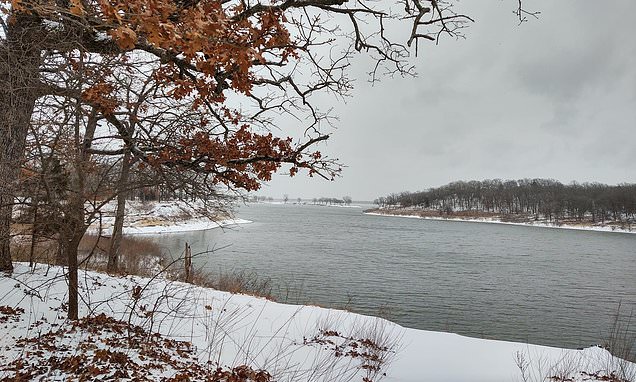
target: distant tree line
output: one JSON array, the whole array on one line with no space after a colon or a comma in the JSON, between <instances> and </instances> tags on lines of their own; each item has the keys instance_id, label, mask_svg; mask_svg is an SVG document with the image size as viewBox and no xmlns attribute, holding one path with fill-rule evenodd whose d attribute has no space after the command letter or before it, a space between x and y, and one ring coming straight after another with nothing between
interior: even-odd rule
<instances>
[{"instance_id":1,"label":"distant tree line","mask_svg":"<svg viewBox=\"0 0 636 382\"><path fill-rule=\"evenodd\" d=\"M349 196L345 196L340 199L327 197L313 198L311 201L313 205L350 205L352 202L352 198ZM254 202L270 202L274 200L274 198L265 196L254 195L250 197L249 196L248 200ZM285 194L282 200L285 204L290 200L289 195ZM296 204L301 204L302 200L299 196L296 200Z\"/></svg>"},{"instance_id":2,"label":"distant tree line","mask_svg":"<svg viewBox=\"0 0 636 382\"><path fill-rule=\"evenodd\" d=\"M436 188L432 188L425 191L393 193L375 200L374 203L382 207L414 207L433 210L450 214L455 211L479 211L503 214L524 214L549 220L574 219L579 220L590 219L594 222L603 222L607 220L622 221L633 221L636 214L636 184L621 184L613 186L597 183L573 183L565 185L555 180L542 179L503 180L495 179L479 181L458 181Z\"/></svg>"},{"instance_id":3,"label":"distant tree line","mask_svg":"<svg viewBox=\"0 0 636 382\"><path fill-rule=\"evenodd\" d=\"M345 196L341 199L335 198L320 197L322 198L313 198L312 201L313 204L328 205L350 205L353 199L349 196Z\"/></svg>"},{"instance_id":4,"label":"distant tree line","mask_svg":"<svg viewBox=\"0 0 636 382\"><path fill-rule=\"evenodd\" d=\"M271 196L253 195L248 200L252 202L273 202L274 200L275 199Z\"/></svg>"}]
</instances>

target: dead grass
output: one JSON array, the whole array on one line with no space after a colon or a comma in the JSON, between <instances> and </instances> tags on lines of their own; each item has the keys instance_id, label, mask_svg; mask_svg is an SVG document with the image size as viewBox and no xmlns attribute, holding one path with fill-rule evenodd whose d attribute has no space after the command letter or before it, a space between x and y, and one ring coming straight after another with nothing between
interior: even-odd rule
<instances>
[{"instance_id":1,"label":"dead grass","mask_svg":"<svg viewBox=\"0 0 636 382\"><path fill-rule=\"evenodd\" d=\"M634 315L634 311L624 312L621 302L619 303L613 318L612 324L603 346L614 356L607 360L608 370L614 371L618 377L628 381L636 381L636 335L632 329Z\"/></svg>"},{"instance_id":2,"label":"dead grass","mask_svg":"<svg viewBox=\"0 0 636 382\"><path fill-rule=\"evenodd\" d=\"M151 239L128 236L123 236L121 244L119 266L119 272L123 274L143 276L153 276L165 270L169 279L184 281L183 259L178 259L168 266L163 266L166 262L162 248ZM271 279L260 277L255 271L234 271L218 273L209 272L201 269L194 269L190 281L191 284L228 292L266 298L272 301L276 300ZM110 244L110 238L93 235L85 235L80 244L78 250L79 261L82 269L102 272L106 272L108 259L107 255ZM13 242L11 250L14 261L39 263L56 265L57 243L54 239L40 239L34 248L32 257L30 239Z\"/></svg>"},{"instance_id":3,"label":"dead grass","mask_svg":"<svg viewBox=\"0 0 636 382\"><path fill-rule=\"evenodd\" d=\"M154 217L152 218L144 218L140 219L135 222L135 226L139 227L156 226L165 226L170 224L171 222L164 219Z\"/></svg>"},{"instance_id":4,"label":"dead grass","mask_svg":"<svg viewBox=\"0 0 636 382\"><path fill-rule=\"evenodd\" d=\"M200 269L196 269L192 272L190 283L200 286L228 292L236 294L243 294L258 297L262 297L274 302L276 299L273 293L272 279L260 277L256 272L238 271L224 272L217 274ZM180 271L174 278L183 281L183 275Z\"/></svg>"},{"instance_id":5,"label":"dead grass","mask_svg":"<svg viewBox=\"0 0 636 382\"><path fill-rule=\"evenodd\" d=\"M11 241L11 253L13 261L24 262L30 262L50 264L55 264L57 249L57 244L54 240L41 238L36 242L32 254L31 247L30 237L28 240Z\"/></svg>"},{"instance_id":6,"label":"dead grass","mask_svg":"<svg viewBox=\"0 0 636 382\"><path fill-rule=\"evenodd\" d=\"M120 252L119 271L124 274L130 274L144 276L154 275L158 271L163 260L163 251L160 246L149 239L136 237L124 236L121 243ZM39 263L55 265L58 246L55 240L48 238L40 238L34 247L32 253L30 239L13 242L11 247L12 255L14 261ZM85 235L78 248L78 258L82 269L105 272L108 260L107 256L110 245L110 238L93 235Z\"/></svg>"},{"instance_id":7,"label":"dead grass","mask_svg":"<svg viewBox=\"0 0 636 382\"><path fill-rule=\"evenodd\" d=\"M163 260L163 251L161 247L153 241L149 239L129 236L124 236L121 241L119 265L119 271L126 274L130 274L142 276L153 276L159 269L159 267ZM78 249L80 260L86 269L105 272L108 259L107 256L111 241L109 237L100 237L93 235L85 235Z\"/></svg>"},{"instance_id":8,"label":"dead grass","mask_svg":"<svg viewBox=\"0 0 636 382\"><path fill-rule=\"evenodd\" d=\"M585 357L581 354L572 353L564 355L556 362L548 362L539 354L534 355L517 352L515 356L515 362L520 372L521 382L562 382L585 381L632 382L636 382L636 365L634 361L634 354L636 338L630 330L630 325L634 316L633 311L627 313L621 310L621 304L619 304L614 316L613 322L603 346L608 351L602 353L596 358Z\"/></svg>"}]
</instances>

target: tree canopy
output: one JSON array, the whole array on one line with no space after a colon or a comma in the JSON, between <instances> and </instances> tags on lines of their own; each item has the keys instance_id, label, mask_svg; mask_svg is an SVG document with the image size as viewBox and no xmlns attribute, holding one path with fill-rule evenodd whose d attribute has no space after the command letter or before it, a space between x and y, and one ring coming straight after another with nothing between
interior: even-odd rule
<instances>
[{"instance_id":1,"label":"tree canopy","mask_svg":"<svg viewBox=\"0 0 636 382\"><path fill-rule=\"evenodd\" d=\"M231 0L0 0L1 23L0 42L0 270L11 271L10 241L12 212L23 166L27 172L46 172L47 163L58 163L61 173L68 173L67 192L57 193L67 198L58 204L65 228L58 231L59 242L69 260L70 318L77 318L77 245L97 211L85 212L86 200L104 197L91 182L96 170L122 165L119 184L106 199L125 192L124 182L133 165L137 174L148 170L174 186L194 190L200 187L211 195L224 190L256 190L286 163L292 176L302 169L331 180L341 172L338 160L324 157L316 146L330 137L324 127L333 121L331 114L316 107L314 96L319 93L344 98L353 85L348 73L352 57L360 51L374 59L369 73L372 82L384 75L415 75L409 56L421 40L438 41L442 35L457 36L472 18L455 11L455 1L421 0L399 0L395 3L335 0L279 0L261 1ZM25 155L29 133L38 143L40 157L27 162ZM291 138L279 128L282 120L294 120L300 133ZM516 11L522 22L527 13L518 4Z\"/></svg>"},{"instance_id":2,"label":"tree canopy","mask_svg":"<svg viewBox=\"0 0 636 382\"><path fill-rule=\"evenodd\" d=\"M458 181L424 191L395 193L376 199L376 205L387 206L416 207L448 213L456 211L479 211L506 214L526 214L537 218L543 217L551 221L569 218L580 220L588 218L595 222L603 222L607 220L632 223L636 217L636 184L621 184L613 186L599 183L576 183L566 184L550 179L531 179L509 180L494 179L479 181Z\"/></svg>"}]
</instances>

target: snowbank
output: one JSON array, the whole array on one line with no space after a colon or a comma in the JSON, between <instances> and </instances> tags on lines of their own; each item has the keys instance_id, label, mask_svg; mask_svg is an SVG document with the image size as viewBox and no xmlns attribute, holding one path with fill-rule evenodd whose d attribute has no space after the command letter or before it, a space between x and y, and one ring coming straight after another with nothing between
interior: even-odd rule
<instances>
[{"instance_id":1,"label":"snowbank","mask_svg":"<svg viewBox=\"0 0 636 382\"><path fill-rule=\"evenodd\" d=\"M204 230L222 227L230 227L238 225L252 223L248 220L235 218L222 218L215 220L206 216L205 209L201 203L186 203L182 201L152 202L143 203L136 201L128 201L126 207L126 215L124 221L123 233L128 235L173 233L180 232ZM103 208L103 216L101 220L92 224L88 232L95 234L101 229L103 234L108 235L112 232L116 203L112 202Z\"/></svg>"},{"instance_id":2,"label":"snowbank","mask_svg":"<svg viewBox=\"0 0 636 382\"><path fill-rule=\"evenodd\" d=\"M229 367L246 364L257 369L267 370L279 381L361 381L365 376L376 382L386 372L385 382L448 381L521 381L521 373L516 363L526 364L533 374L553 375L569 366L571 372L607 370L609 364L617 361L602 349L569 350L518 343L470 338L454 334L409 329L378 318L311 306L296 306L276 303L260 298L223 292L158 278L154 280L138 277L119 278L92 272L80 272L82 301L79 315L104 313L109 316L166 336L175 340L188 341L194 362ZM31 359L99 351L84 344L90 341L101 344L98 331L83 332L77 326L67 335L56 337L56 350L39 349L26 359L23 340L27 338L39 339L70 325L64 318L65 312L60 308L66 299L66 284L62 268L39 266L32 272L26 264L17 263L12 278L0 275L0 307L22 308L12 314L10 309L0 310L0 325L4 327L0 335L0 379L12 376L5 366L17 361L27 362ZM156 380L177 375L178 370L167 367L159 371L148 369L147 376ZM118 352L143 365L144 359L132 349L118 348ZM47 378L65 379L65 373L51 372Z\"/></svg>"},{"instance_id":3,"label":"snowbank","mask_svg":"<svg viewBox=\"0 0 636 382\"><path fill-rule=\"evenodd\" d=\"M248 224L253 222L245 219L228 219L217 221L213 221L206 218L200 218L198 219L191 219L183 221L178 221L171 224L162 224L142 226L125 226L123 230L124 234L132 235L147 234L151 234L155 235L159 234L170 233L205 230L217 228L223 228L236 226L242 224ZM103 232L108 234L109 230Z\"/></svg>"}]
</instances>

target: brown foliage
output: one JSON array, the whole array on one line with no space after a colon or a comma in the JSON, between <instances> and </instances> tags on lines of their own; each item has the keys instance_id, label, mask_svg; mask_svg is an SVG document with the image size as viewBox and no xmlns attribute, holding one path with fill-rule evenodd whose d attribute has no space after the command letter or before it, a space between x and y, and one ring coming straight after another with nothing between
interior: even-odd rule
<instances>
[{"instance_id":1,"label":"brown foliage","mask_svg":"<svg viewBox=\"0 0 636 382\"><path fill-rule=\"evenodd\" d=\"M56 375L63 375L66 380L123 379L131 379L137 381L149 381L160 380L167 381L252 382L270 382L272 377L266 370L257 370L245 365L228 368L198 362L194 350L189 342L175 340L147 332L143 328L117 320L104 314L101 314L74 322L72 325L64 324L56 331L52 331L35 337L19 339L16 346L23 348L26 356L15 360L0 368L7 376L0 381L25 381L46 378ZM64 345L63 338L77 336L81 333L90 334L81 339L75 348ZM172 377L159 378L158 374L173 373Z\"/></svg>"}]
</instances>

